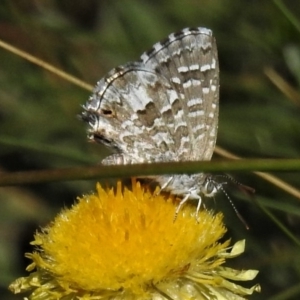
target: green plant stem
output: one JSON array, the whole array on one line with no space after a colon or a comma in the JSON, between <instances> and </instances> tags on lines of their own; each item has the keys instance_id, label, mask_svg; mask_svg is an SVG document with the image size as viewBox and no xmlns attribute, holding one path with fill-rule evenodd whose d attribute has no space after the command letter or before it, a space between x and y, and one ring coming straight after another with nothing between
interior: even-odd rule
<instances>
[{"instance_id":1,"label":"green plant stem","mask_svg":"<svg viewBox=\"0 0 300 300\"><path fill-rule=\"evenodd\" d=\"M98 165L100 166L83 167L49 170L33 171L9 173L2 173L0 177L0 186L14 185L47 182L77 180L112 178L121 178L134 176L139 177L144 177L154 175L181 174L190 174L202 172L210 172L217 173L239 171L300 171L300 159L254 159L252 160L220 161L210 161L167 163L135 164L133 165L108 166Z\"/></svg>"}]
</instances>

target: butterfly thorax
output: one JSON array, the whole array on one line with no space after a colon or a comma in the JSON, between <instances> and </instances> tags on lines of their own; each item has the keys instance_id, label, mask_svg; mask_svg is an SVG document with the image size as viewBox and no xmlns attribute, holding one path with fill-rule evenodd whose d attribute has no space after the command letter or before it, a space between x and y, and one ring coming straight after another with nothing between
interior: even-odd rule
<instances>
[{"instance_id":1,"label":"butterfly thorax","mask_svg":"<svg viewBox=\"0 0 300 300\"><path fill-rule=\"evenodd\" d=\"M194 199L199 200L200 196L209 197L213 197L218 190L218 184L214 181L213 181L211 176L203 173L188 175L187 174L167 176L156 176L155 179L160 185L162 188L162 190L170 192L183 198L187 197L190 200Z\"/></svg>"}]
</instances>

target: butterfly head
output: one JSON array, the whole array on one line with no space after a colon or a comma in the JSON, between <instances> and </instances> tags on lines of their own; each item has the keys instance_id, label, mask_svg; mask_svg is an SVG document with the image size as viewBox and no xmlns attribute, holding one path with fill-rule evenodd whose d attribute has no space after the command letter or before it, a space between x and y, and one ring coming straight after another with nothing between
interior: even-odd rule
<instances>
[{"instance_id":1,"label":"butterfly head","mask_svg":"<svg viewBox=\"0 0 300 300\"><path fill-rule=\"evenodd\" d=\"M214 197L219 190L222 189L222 186L227 183L225 182L220 183L215 180L212 175L208 175L207 177L206 175L204 182L201 187L201 193L206 197L210 197L208 198Z\"/></svg>"}]
</instances>

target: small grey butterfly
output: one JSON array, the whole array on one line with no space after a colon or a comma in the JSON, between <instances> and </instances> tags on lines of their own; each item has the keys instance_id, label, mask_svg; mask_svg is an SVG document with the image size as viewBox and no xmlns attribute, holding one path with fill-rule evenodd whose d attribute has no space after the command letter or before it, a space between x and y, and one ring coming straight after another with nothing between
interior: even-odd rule
<instances>
[{"instance_id":1,"label":"small grey butterfly","mask_svg":"<svg viewBox=\"0 0 300 300\"><path fill-rule=\"evenodd\" d=\"M215 146L218 126L219 90L219 69L216 42L210 29L200 28L185 28L180 32L169 35L164 41L157 43L148 51L141 55L140 60L123 65L112 70L97 83L92 95L84 106L84 110L81 116L90 126L88 132L89 138L108 146L114 153L103 160L102 164L128 164L161 162L210 160ZM192 175L179 175L157 176L151 177L160 184L161 188L183 198L176 210L176 214L187 200L193 199L198 200L197 214L200 208L201 196L213 197L222 184L215 182L210 175L201 173Z\"/></svg>"}]
</instances>

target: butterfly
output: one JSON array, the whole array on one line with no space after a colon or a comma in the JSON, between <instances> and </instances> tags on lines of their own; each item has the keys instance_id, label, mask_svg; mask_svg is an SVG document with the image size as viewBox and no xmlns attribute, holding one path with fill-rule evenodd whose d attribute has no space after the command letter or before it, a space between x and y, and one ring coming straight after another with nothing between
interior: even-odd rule
<instances>
[{"instance_id":1,"label":"butterfly","mask_svg":"<svg viewBox=\"0 0 300 300\"><path fill-rule=\"evenodd\" d=\"M199 27L200 28L186 28L179 32L170 34L165 40L157 43L148 51L142 54L139 60L116 67L98 82L92 94L83 108L81 118L89 124L88 135L90 139L108 146L114 153L101 162L107 165L131 164L159 162L205 161L211 160L216 141L218 125L219 95L219 68L216 42L211 30ZM150 177L160 184L162 190L168 191L182 198L176 210L176 216L184 202L194 199L198 201L197 214L200 208L202 196L213 197L221 186L208 174L201 173L190 175L186 174L180 175L156 176Z\"/></svg>"}]
</instances>

